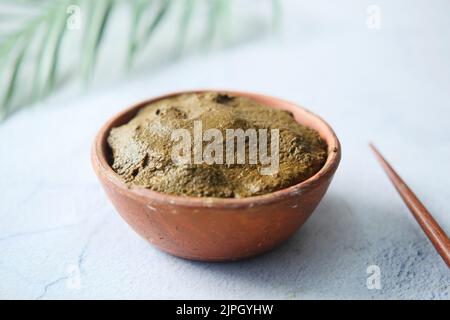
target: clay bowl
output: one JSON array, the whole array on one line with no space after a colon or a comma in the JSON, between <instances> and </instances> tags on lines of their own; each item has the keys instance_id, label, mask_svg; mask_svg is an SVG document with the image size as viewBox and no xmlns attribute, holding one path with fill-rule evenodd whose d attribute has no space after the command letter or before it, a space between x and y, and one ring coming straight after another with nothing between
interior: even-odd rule
<instances>
[{"instance_id":1,"label":"clay bowl","mask_svg":"<svg viewBox=\"0 0 450 320\"><path fill-rule=\"evenodd\" d=\"M113 170L110 165L110 152L106 139L111 129L129 121L141 107L157 100L187 92L177 92L138 103L115 116L102 127L95 140L92 151L92 162L96 173L107 194L122 217L138 234L160 249L176 256L193 260L212 261L222 261L235 260L256 255L269 250L289 238L302 226L321 200L327 189L338 166L341 155L340 143L330 126L319 117L296 105L276 98L252 93L225 91L219 91L249 97L261 103L276 108L292 111L297 122L315 129L328 144L328 158L322 169L309 179L298 184L269 194L239 199L208 198L175 196L152 191L148 189L135 187L129 188Z\"/></svg>"}]
</instances>

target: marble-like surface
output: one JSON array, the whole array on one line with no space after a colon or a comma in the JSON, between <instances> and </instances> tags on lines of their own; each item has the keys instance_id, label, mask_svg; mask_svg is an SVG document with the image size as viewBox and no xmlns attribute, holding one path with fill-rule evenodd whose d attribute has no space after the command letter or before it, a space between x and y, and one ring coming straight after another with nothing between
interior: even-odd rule
<instances>
[{"instance_id":1,"label":"marble-like surface","mask_svg":"<svg viewBox=\"0 0 450 320\"><path fill-rule=\"evenodd\" d=\"M450 35L449 2L443 1L391 1L376 1L382 13L381 30L371 30L366 27L366 8L373 2L363 1L285 1L284 29L278 37L261 37L225 50L199 55L191 55L179 61L94 90L80 97L67 89L36 106L18 113L0 125L0 297L35 299L69 298L255 298L297 299L310 298L385 298L449 299L450 272L413 219L368 149L368 141L374 141L428 207L445 230L450 233L450 187ZM89 159L90 146L97 130L111 115L133 102L169 91L205 87L256 91L285 98L305 106L324 117L335 129L343 145L343 160L329 191L312 217L292 239L274 251L253 259L232 263L203 263L181 260L156 250L135 234L117 214L94 176ZM381 289L367 289L367 268L370 264L379 266L381 273Z\"/></svg>"}]
</instances>

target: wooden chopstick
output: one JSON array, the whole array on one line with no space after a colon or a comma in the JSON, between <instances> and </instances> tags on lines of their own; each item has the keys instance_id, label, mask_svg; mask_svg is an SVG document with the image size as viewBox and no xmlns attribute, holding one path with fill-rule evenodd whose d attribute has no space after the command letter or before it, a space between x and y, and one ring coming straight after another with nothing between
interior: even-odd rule
<instances>
[{"instance_id":1,"label":"wooden chopstick","mask_svg":"<svg viewBox=\"0 0 450 320\"><path fill-rule=\"evenodd\" d=\"M379 162L399 193L405 203L425 233L432 243L447 265L450 269L450 240L442 229L429 212L412 191L394 170L388 162L384 158L374 145L370 142L370 146Z\"/></svg>"}]
</instances>

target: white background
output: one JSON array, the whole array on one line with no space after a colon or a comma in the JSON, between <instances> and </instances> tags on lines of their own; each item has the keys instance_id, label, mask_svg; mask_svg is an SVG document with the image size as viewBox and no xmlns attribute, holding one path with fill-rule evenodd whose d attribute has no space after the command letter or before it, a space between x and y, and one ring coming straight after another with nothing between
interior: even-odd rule
<instances>
[{"instance_id":1,"label":"white background","mask_svg":"<svg viewBox=\"0 0 450 320\"><path fill-rule=\"evenodd\" d=\"M450 233L450 165L450 36L449 1L415 1L285 1L282 31L279 35L259 36L257 32L245 42L204 54L192 54L174 63L145 69L125 79L117 79L105 85L94 85L94 89L81 96L75 85L69 85L49 99L15 114L0 125L0 298L266 298L289 299L314 298L407 298L449 299L450 273L412 217L370 152L367 143L373 140L423 201L446 231ZM297 102L325 118L334 128L342 143L343 159L331 187L315 213L292 239L274 251L256 258L234 263L204 263L182 260L158 251L136 235L117 214L101 188L91 168L89 157L90 147L96 132L107 119L131 103L170 91L195 88L225 88L260 92ZM371 30L366 27L366 8L375 3L381 10L381 30ZM381 290L368 290L366 267L375 264L381 268ZM117 41L112 41L109 51L114 52Z\"/></svg>"}]
</instances>

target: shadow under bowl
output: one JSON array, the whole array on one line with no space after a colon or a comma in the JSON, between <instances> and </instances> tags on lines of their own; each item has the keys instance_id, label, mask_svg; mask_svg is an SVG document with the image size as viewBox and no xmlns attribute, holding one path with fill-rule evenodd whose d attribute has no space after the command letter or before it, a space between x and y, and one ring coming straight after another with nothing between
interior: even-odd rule
<instances>
[{"instance_id":1,"label":"shadow under bowl","mask_svg":"<svg viewBox=\"0 0 450 320\"><path fill-rule=\"evenodd\" d=\"M221 90L199 90L186 92L176 92L144 101L134 105L110 119L100 130L95 139L91 155L93 167L108 196L124 220L140 235L156 247L175 256L194 260L209 261L228 261L253 256L267 251L289 238L302 226L317 206L325 193L339 164L341 156L341 147L338 139L329 125L318 116L292 103L276 98L259 94ZM114 172L110 165L111 151L107 143L107 138L111 129L127 123L134 117L139 109L155 101L184 93L197 93L211 91L247 97L267 106L292 112L296 121L301 124L316 130L328 145L328 156L325 164L315 175L300 183L287 188L263 195L245 198L210 198L178 196L156 192L149 189L127 186L119 175Z\"/></svg>"}]
</instances>

